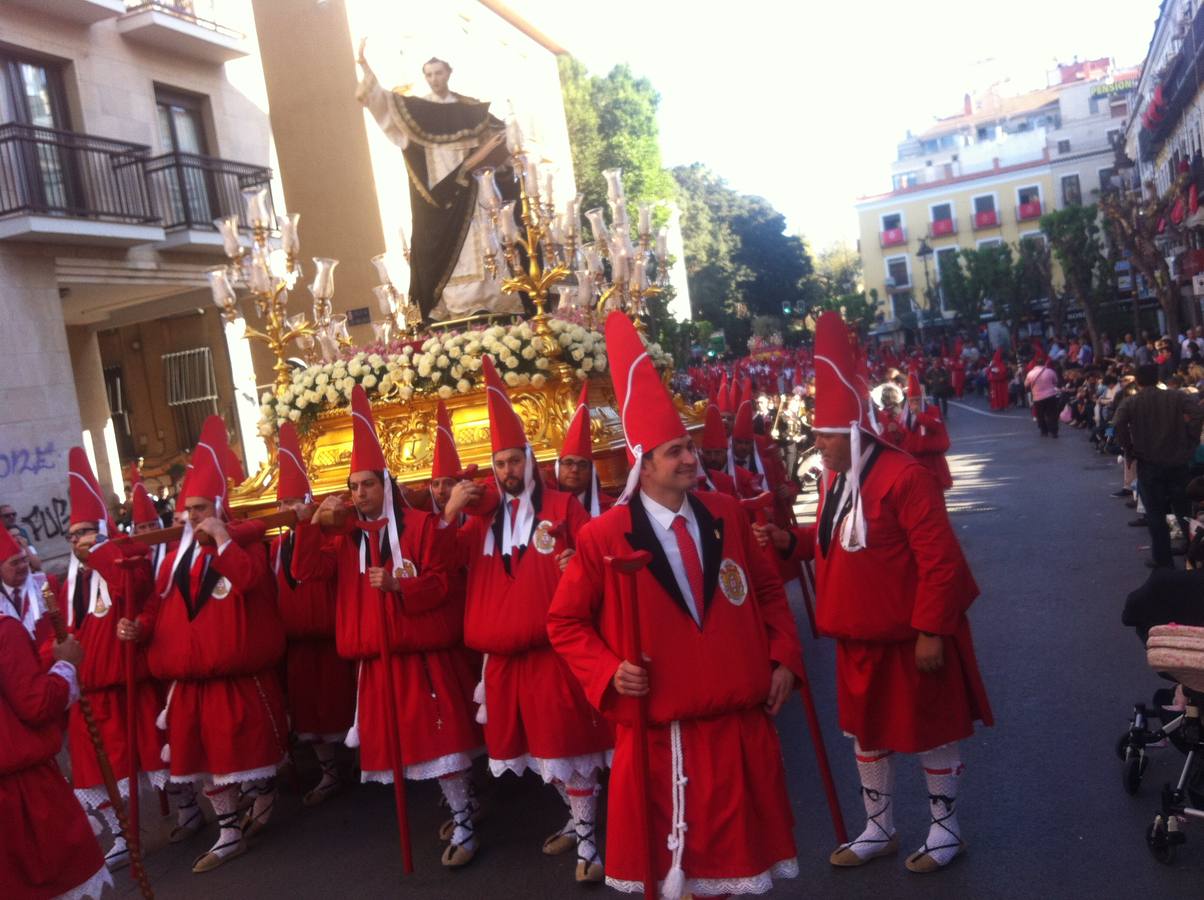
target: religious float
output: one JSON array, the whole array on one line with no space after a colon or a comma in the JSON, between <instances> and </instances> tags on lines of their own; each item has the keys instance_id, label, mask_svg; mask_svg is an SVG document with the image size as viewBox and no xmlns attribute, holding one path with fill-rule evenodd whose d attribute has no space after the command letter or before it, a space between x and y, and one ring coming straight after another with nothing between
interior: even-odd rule
<instances>
[{"instance_id":1,"label":"religious float","mask_svg":"<svg viewBox=\"0 0 1204 900\"><path fill-rule=\"evenodd\" d=\"M594 454L602 484L616 490L627 476L624 443L601 331L604 318L614 309L630 316L642 332L647 300L667 284L665 233L652 234L652 205L640 204L634 241L619 169L606 170L610 222L601 208L584 212L591 240L586 240L577 196L557 208L550 178L525 146L518 121L497 122L480 103L477 114L499 128L481 127L478 153L460 152L462 163L498 158L499 165L474 168L467 178L462 164L436 184L422 185L428 173L409 171L414 208L445 188L468 194L468 202L447 203L466 217L460 235L476 228L482 239L439 254L425 234L404 245L404 259L372 258L382 284L373 289L382 318L373 324L372 345L353 347L344 315L333 313L335 259L313 257L312 311L289 313L289 298L302 275L298 214L274 216L266 189L244 191L252 241L244 245L238 216L218 221L229 263L207 272L214 302L227 322L243 326L245 339L264 343L275 356L275 384L261 396L259 435L269 446L268 462L231 493L232 506L248 512L275 504L275 433L284 420L295 422L315 494L344 489L352 446L350 395L357 383L369 396L390 470L401 483L425 481L431 467L437 400L445 401L463 465L490 467L489 425L481 368L483 355L490 354L507 385L539 462L554 460L587 380ZM492 311L488 303L472 315L449 319L438 292L415 299L415 286L444 285L471 246L483 246L483 269L504 311L520 298L524 314ZM432 106L460 106L392 96L412 142L421 137L438 146ZM678 410L688 425L701 427L703 411L678 400ZM648 353L668 381L671 359L653 342ZM238 304L252 299L259 324L244 323ZM398 286L404 272L409 275L409 291ZM416 270L442 265L442 273ZM391 113L377 109L378 122ZM416 212L414 229L424 226Z\"/></svg>"}]
</instances>

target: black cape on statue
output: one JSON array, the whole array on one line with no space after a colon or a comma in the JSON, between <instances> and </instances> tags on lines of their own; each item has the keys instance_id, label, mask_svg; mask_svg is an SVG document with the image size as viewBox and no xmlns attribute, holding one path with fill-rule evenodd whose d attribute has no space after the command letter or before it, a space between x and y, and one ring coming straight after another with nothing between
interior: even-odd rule
<instances>
[{"instance_id":1,"label":"black cape on statue","mask_svg":"<svg viewBox=\"0 0 1204 900\"><path fill-rule=\"evenodd\" d=\"M408 132L409 144L403 151L409 180L412 216L409 294L420 310L424 321L428 322L458 261L474 215L477 189L472 174L461 165L429 189L425 147L475 139L478 145L488 140L492 133L504 129L504 124L489 113L489 104L456 94L457 103L441 103L394 93L395 107ZM502 166L509 162L503 146L484 165ZM507 179L498 179L500 188Z\"/></svg>"}]
</instances>

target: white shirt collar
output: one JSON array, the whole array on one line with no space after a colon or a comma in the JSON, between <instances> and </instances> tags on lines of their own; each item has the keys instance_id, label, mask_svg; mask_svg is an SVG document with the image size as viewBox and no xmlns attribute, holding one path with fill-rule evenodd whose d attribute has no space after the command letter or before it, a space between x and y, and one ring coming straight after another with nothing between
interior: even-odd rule
<instances>
[{"instance_id":1,"label":"white shirt collar","mask_svg":"<svg viewBox=\"0 0 1204 900\"><path fill-rule=\"evenodd\" d=\"M681 509L674 511L654 500L646 493L641 490L641 496L645 509L653 520L665 531L670 531L676 517L681 514L686 520L688 525L692 527L695 523L695 517L687 494L683 499Z\"/></svg>"}]
</instances>

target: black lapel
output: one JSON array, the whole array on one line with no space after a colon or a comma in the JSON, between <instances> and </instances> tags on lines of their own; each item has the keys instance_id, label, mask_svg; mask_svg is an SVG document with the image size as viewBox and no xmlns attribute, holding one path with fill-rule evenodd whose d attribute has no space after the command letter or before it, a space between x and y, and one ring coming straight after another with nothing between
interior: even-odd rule
<instances>
[{"instance_id":1,"label":"black lapel","mask_svg":"<svg viewBox=\"0 0 1204 900\"><path fill-rule=\"evenodd\" d=\"M290 532L281 536L280 560L281 568L286 581L290 588L295 590L298 583L293 576L291 569L291 564L293 556L295 540L294 532Z\"/></svg>"},{"instance_id":2,"label":"black lapel","mask_svg":"<svg viewBox=\"0 0 1204 900\"><path fill-rule=\"evenodd\" d=\"M501 554L504 569L507 575L511 576L510 558L508 554L501 553L504 528L504 521L503 516L509 515L508 503L510 498L503 492L491 526L493 532L495 552Z\"/></svg>"},{"instance_id":3,"label":"black lapel","mask_svg":"<svg viewBox=\"0 0 1204 900\"><path fill-rule=\"evenodd\" d=\"M866 480L881 452L883 446L875 440L873 448L861 471L859 481L859 488L863 488ZM838 511L831 529L831 539L835 539L839 533L842 521L852 508L852 499L851 494ZM824 556L828 555L825 549Z\"/></svg>"},{"instance_id":4,"label":"black lapel","mask_svg":"<svg viewBox=\"0 0 1204 900\"><path fill-rule=\"evenodd\" d=\"M190 614L190 620L195 620L211 596L213 590L217 583L222 577L215 567L216 555L210 557L208 567L201 580L196 598L189 610Z\"/></svg>"},{"instance_id":5,"label":"black lapel","mask_svg":"<svg viewBox=\"0 0 1204 900\"><path fill-rule=\"evenodd\" d=\"M652 560L648 567L649 571L687 617L691 623L696 624L673 573L670 563L654 530L654 526L642 504L641 496L637 490L628 503L632 524L632 531L625 536L633 549L648 551L652 556Z\"/></svg>"},{"instance_id":6,"label":"black lapel","mask_svg":"<svg viewBox=\"0 0 1204 900\"><path fill-rule=\"evenodd\" d=\"M180 559L175 571L175 585L185 603L190 615L190 619L193 618L192 611L190 572L196 547L194 542L186 550Z\"/></svg>"},{"instance_id":7,"label":"black lapel","mask_svg":"<svg viewBox=\"0 0 1204 900\"><path fill-rule=\"evenodd\" d=\"M74 628L78 630L84 625L84 621L88 611L86 584L90 576L88 572L80 571L77 575L72 598L73 618Z\"/></svg>"},{"instance_id":8,"label":"black lapel","mask_svg":"<svg viewBox=\"0 0 1204 900\"><path fill-rule=\"evenodd\" d=\"M699 527L704 579L704 609L701 614L704 620L718 583L719 571L722 560L724 529L724 520L715 518L700 499L692 495L687 495Z\"/></svg>"}]
</instances>

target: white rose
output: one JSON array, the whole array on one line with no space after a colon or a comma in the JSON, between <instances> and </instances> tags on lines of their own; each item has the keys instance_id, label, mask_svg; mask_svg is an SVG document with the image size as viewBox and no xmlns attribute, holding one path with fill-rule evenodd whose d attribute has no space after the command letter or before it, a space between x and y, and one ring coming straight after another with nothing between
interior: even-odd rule
<instances>
[{"instance_id":1,"label":"white rose","mask_svg":"<svg viewBox=\"0 0 1204 900\"><path fill-rule=\"evenodd\" d=\"M574 371L578 379L584 379L587 377L587 373L582 369L579 368Z\"/></svg>"},{"instance_id":2,"label":"white rose","mask_svg":"<svg viewBox=\"0 0 1204 900\"><path fill-rule=\"evenodd\" d=\"M530 360L534 359L536 355L535 347L527 346L521 352L523 359Z\"/></svg>"},{"instance_id":3,"label":"white rose","mask_svg":"<svg viewBox=\"0 0 1204 900\"><path fill-rule=\"evenodd\" d=\"M472 387L466 379L461 379L457 382L456 389L460 394L468 393Z\"/></svg>"},{"instance_id":4,"label":"white rose","mask_svg":"<svg viewBox=\"0 0 1204 900\"><path fill-rule=\"evenodd\" d=\"M474 358L467 361L467 367L472 371L477 371L481 369L482 365L482 358L478 357L479 358Z\"/></svg>"},{"instance_id":5,"label":"white rose","mask_svg":"<svg viewBox=\"0 0 1204 900\"><path fill-rule=\"evenodd\" d=\"M482 344L478 341L473 340L469 342L464 349L464 352L469 355L475 355L479 354L482 348Z\"/></svg>"},{"instance_id":6,"label":"white rose","mask_svg":"<svg viewBox=\"0 0 1204 900\"><path fill-rule=\"evenodd\" d=\"M517 376L519 385L526 385L530 384L531 380L530 376L524 373L519 373Z\"/></svg>"},{"instance_id":7,"label":"white rose","mask_svg":"<svg viewBox=\"0 0 1204 900\"><path fill-rule=\"evenodd\" d=\"M445 348L447 353L450 358L454 359L458 359L461 355L462 351L458 346L453 346Z\"/></svg>"},{"instance_id":8,"label":"white rose","mask_svg":"<svg viewBox=\"0 0 1204 900\"><path fill-rule=\"evenodd\" d=\"M594 365L594 360L588 356L581 360L581 367L584 371L588 373L593 369Z\"/></svg>"},{"instance_id":9,"label":"white rose","mask_svg":"<svg viewBox=\"0 0 1204 900\"><path fill-rule=\"evenodd\" d=\"M457 379L461 378L464 373L464 367L461 365L454 365L450 367L449 372L450 376Z\"/></svg>"},{"instance_id":10,"label":"white rose","mask_svg":"<svg viewBox=\"0 0 1204 900\"><path fill-rule=\"evenodd\" d=\"M419 376L424 378L430 376L431 372L431 367L429 363L424 360L418 364L417 373Z\"/></svg>"},{"instance_id":11,"label":"white rose","mask_svg":"<svg viewBox=\"0 0 1204 900\"><path fill-rule=\"evenodd\" d=\"M362 373L362 367L356 362L352 360L347 369L348 376L357 377Z\"/></svg>"},{"instance_id":12,"label":"white rose","mask_svg":"<svg viewBox=\"0 0 1204 900\"><path fill-rule=\"evenodd\" d=\"M503 375L503 379L507 385L513 387L519 385L519 379L517 374L513 372L507 372Z\"/></svg>"},{"instance_id":13,"label":"white rose","mask_svg":"<svg viewBox=\"0 0 1204 900\"><path fill-rule=\"evenodd\" d=\"M296 401L295 406L295 410L304 410L308 404L308 401L304 395Z\"/></svg>"},{"instance_id":14,"label":"white rose","mask_svg":"<svg viewBox=\"0 0 1204 900\"><path fill-rule=\"evenodd\" d=\"M412 346L408 345L403 347L402 354L404 356L411 356L413 352Z\"/></svg>"},{"instance_id":15,"label":"white rose","mask_svg":"<svg viewBox=\"0 0 1204 900\"><path fill-rule=\"evenodd\" d=\"M579 362L584 358L585 354L584 350L580 348L575 348L569 353L574 361Z\"/></svg>"},{"instance_id":16,"label":"white rose","mask_svg":"<svg viewBox=\"0 0 1204 900\"><path fill-rule=\"evenodd\" d=\"M601 373L605 371L607 367L607 361L605 355L599 355L593 358L594 367L594 371Z\"/></svg>"},{"instance_id":17,"label":"white rose","mask_svg":"<svg viewBox=\"0 0 1204 900\"><path fill-rule=\"evenodd\" d=\"M370 374L363 378L362 384L365 389L369 389L374 387L378 384L377 379L374 375Z\"/></svg>"},{"instance_id":18,"label":"white rose","mask_svg":"<svg viewBox=\"0 0 1204 900\"><path fill-rule=\"evenodd\" d=\"M326 402L333 404L338 402L339 396L338 390L332 385L331 385L326 388L325 395Z\"/></svg>"},{"instance_id":19,"label":"white rose","mask_svg":"<svg viewBox=\"0 0 1204 900\"><path fill-rule=\"evenodd\" d=\"M532 334L530 327L526 324L522 324L515 330L518 337L524 340L527 340L531 338Z\"/></svg>"},{"instance_id":20,"label":"white rose","mask_svg":"<svg viewBox=\"0 0 1204 900\"><path fill-rule=\"evenodd\" d=\"M269 422L261 422L258 426L258 434L262 437L272 437L274 430Z\"/></svg>"},{"instance_id":21,"label":"white rose","mask_svg":"<svg viewBox=\"0 0 1204 900\"><path fill-rule=\"evenodd\" d=\"M516 357L512 356L508 356L504 358L504 363L506 367L513 369L519 367L519 361Z\"/></svg>"},{"instance_id":22,"label":"white rose","mask_svg":"<svg viewBox=\"0 0 1204 900\"><path fill-rule=\"evenodd\" d=\"M453 388L447 385L443 385L438 388L437 394L440 398L446 400L453 396L454 392Z\"/></svg>"},{"instance_id":23,"label":"white rose","mask_svg":"<svg viewBox=\"0 0 1204 900\"><path fill-rule=\"evenodd\" d=\"M507 336L502 341L503 344L510 349L516 351L520 349L522 345L520 340L512 336Z\"/></svg>"},{"instance_id":24,"label":"white rose","mask_svg":"<svg viewBox=\"0 0 1204 900\"><path fill-rule=\"evenodd\" d=\"M329 375L325 372L320 372L315 379L315 385L321 387L326 385L329 381Z\"/></svg>"},{"instance_id":25,"label":"white rose","mask_svg":"<svg viewBox=\"0 0 1204 900\"><path fill-rule=\"evenodd\" d=\"M535 360L535 364L538 369L545 370L549 369L550 365L549 361L546 357L541 357Z\"/></svg>"},{"instance_id":26,"label":"white rose","mask_svg":"<svg viewBox=\"0 0 1204 900\"><path fill-rule=\"evenodd\" d=\"M568 348L573 342L571 335L563 332L558 338L558 341L561 347Z\"/></svg>"},{"instance_id":27,"label":"white rose","mask_svg":"<svg viewBox=\"0 0 1204 900\"><path fill-rule=\"evenodd\" d=\"M385 364L385 360L377 353L373 353L368 358L368 364L374 368L378 368Z\"/></svg>"},{"instance_id":28,"label":"white rose","mask_svg":"<svg viewBox=\"0 0 1204 900\"><path fill-rule=\"evenodd\" d=\"M403 401L411 398L413 394L413 388L406 386L398 388L398 395Z\"/></svg>"},{"instance_id":29,"label":"white rose","mask_svg":"<svg viewBox=\"0 0 1204 900\"><path fill-rule=\"evenodd\" d=\"M587 336L585 329L579 326L573 326L570 332L574 341L581 342L585 340Z\"/></svg>"},{"instance_id":30,"label":"white rose","mask_svg":"<svg viewBox=\"0 0 1204 900\"><path fill-rule=\"evenodd\" d=\"M272 391L265 391L261 396L261 404L268 404L274 399L274 395Z\"/></svg>"},{"instance_id":31,"label":"white rose","mask_svg":"<svg viewBox=\"0 0 1204 900\"><path fill-rule=\"evenodd\" d=\"M540 374L536 374L531 379L531 384L537 388L542 388L547 380L546 376Z\"/></svg>"},{"instance_id":32,"label":"white rose","mask_svg":"<svg viewBox=\"0 0 1204 900\"><path fill-rule=\"evenodd\" d=\"M450 364L450 358L446 355L441 355L436 359L435 364L440 368L447 368Z\"/></svg>"},{"instance_id":33,"label":"white rose","mask_svg":"<svg viewBox=\"0 0 1204 900\"><path fill-rule=\"evenodd\" d=\"M404 384L408 385L412 384L415 378L415 370L411 368L407 368L402 371L402 380Z\"/></svg>"},{"instance_id":34,"label":"white rose","mask_svg":"<svg viewBox=\"0 0 1204 900\"><path fill-rule=\"evenodd\" d=\"M289 412L288 417L292 422L298 422L301 416L301 411L298 409L294 409Z\"/></svg>"}]
</instances>

